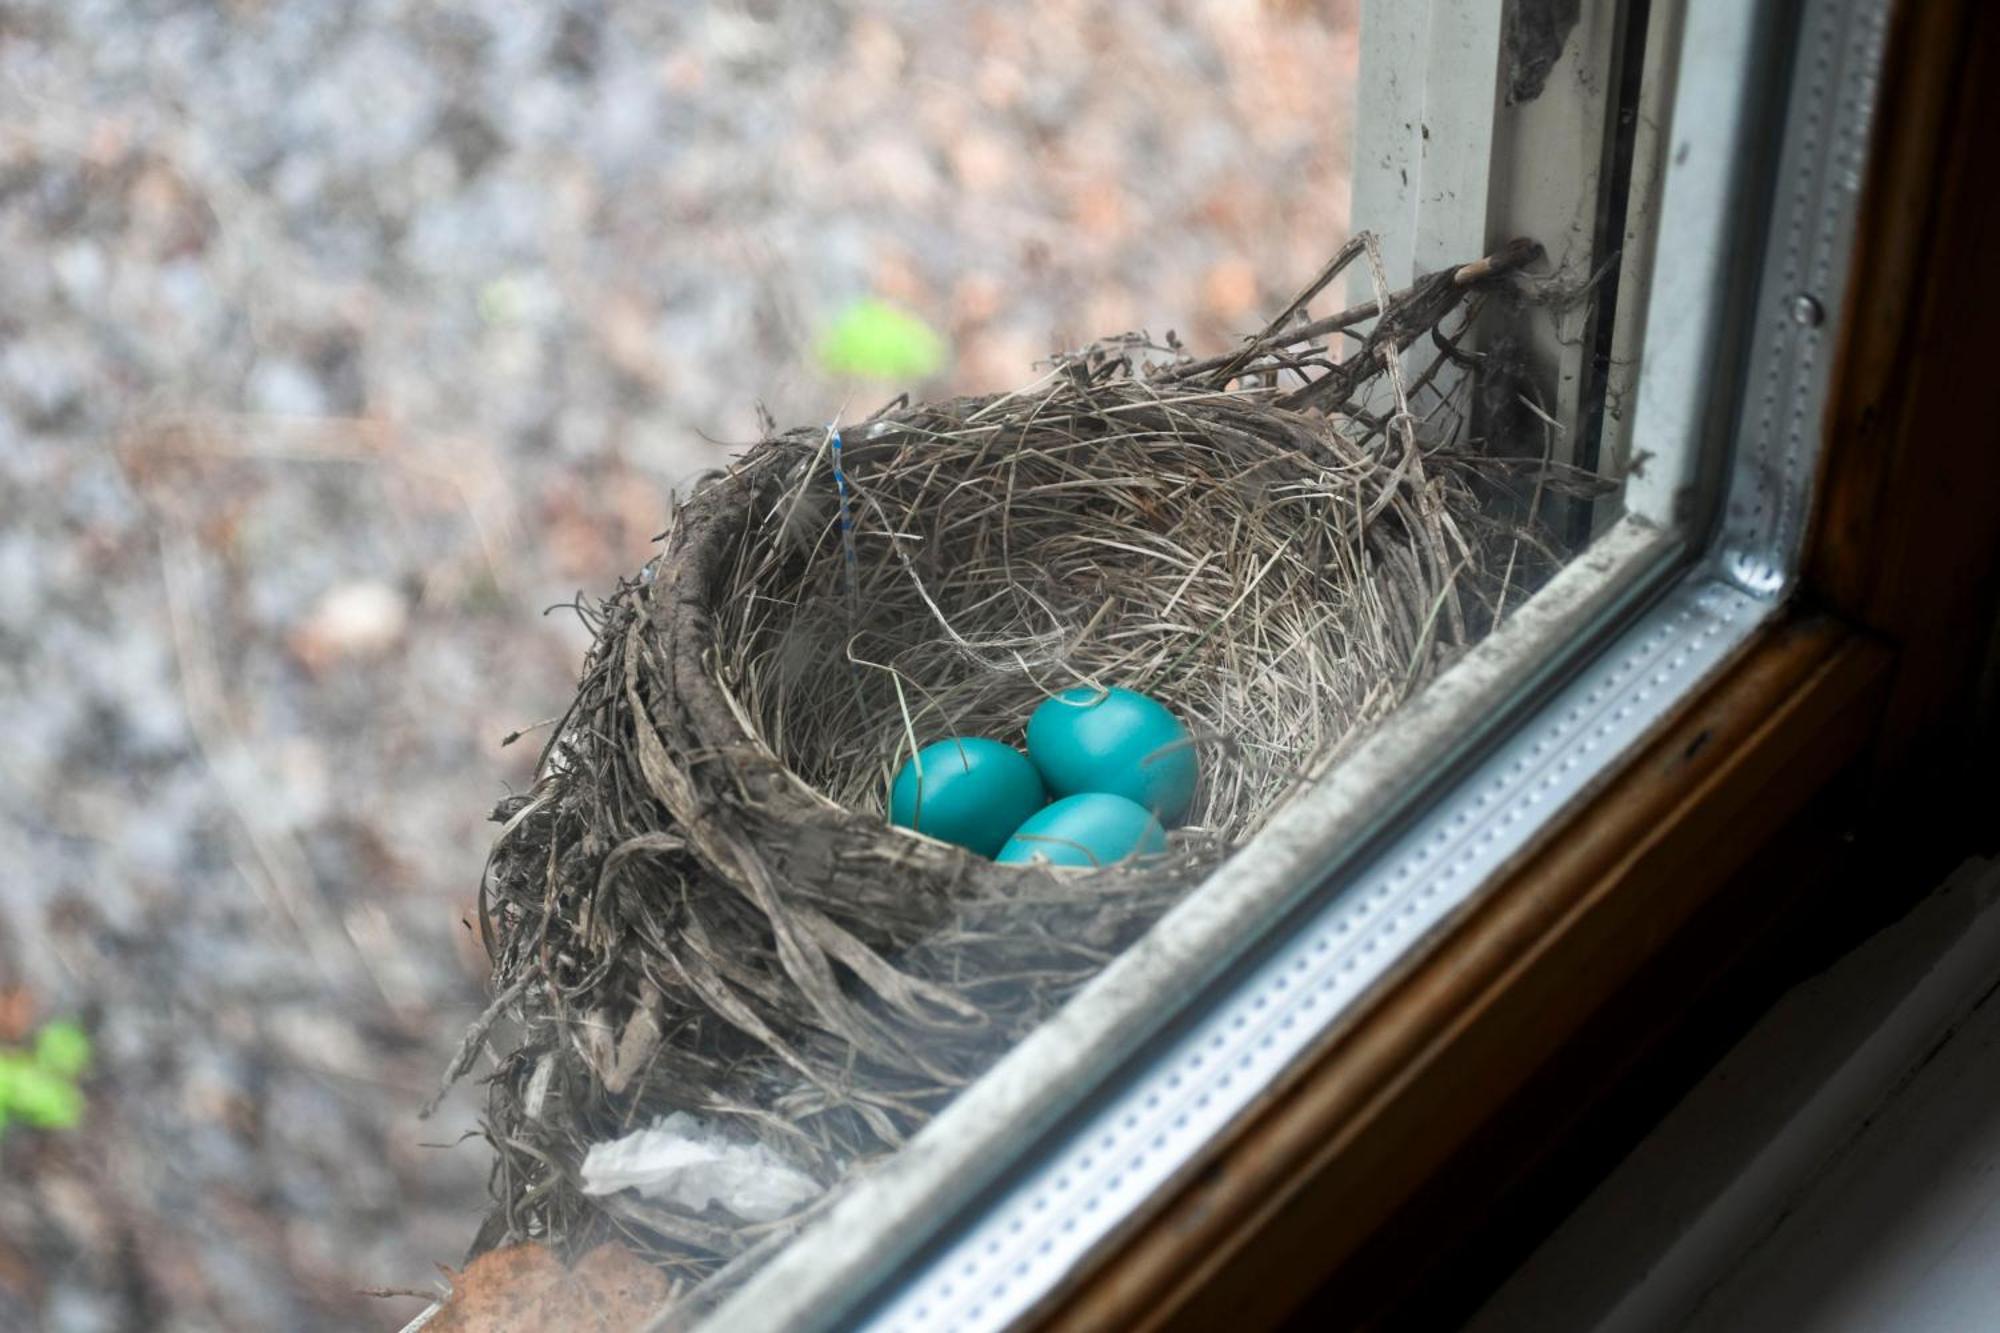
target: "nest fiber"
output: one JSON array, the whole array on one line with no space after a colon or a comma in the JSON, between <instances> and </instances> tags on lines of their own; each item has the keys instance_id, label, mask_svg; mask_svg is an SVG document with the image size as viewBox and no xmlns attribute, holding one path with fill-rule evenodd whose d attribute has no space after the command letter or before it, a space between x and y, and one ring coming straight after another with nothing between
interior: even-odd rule
<instances>
[{"instance_id":1,"label":"nest fiber","mask_svg":"<svg viewBox=\"0 0 2000 1333\"><path fill-rule=\"evenodd\" d=\"M774 433L678 502L661 555L607 600L581 607L596 636L574 702L546 745L533 789L509 801L483 883L481 922L498 992L454 1076L505 1018L508 1036L488 1093L497 1203L479 1244L526 1238L588 1245L611 1231L691 1282L742 1268L799 1219L747 1222L718 1201L695 1216L631 1194L585 1196L577 1172L586 1149L678 1113L762 1147L825 1186L896 1147L1135 938L1315 774L1497 618L1510 589L1539 560L1506 496L1547 471L1474 450L1456 407L1469 358L1457 346L1474 306L1531 252L1520 246L1318 321L1305 306L1367 243L1346 247L1302 297L1235 353L1202 361L1134 336L1096 344L1013 393L890 409L854 424ZM1193 730L1203 773L1191 813L1165 855L1086 873L1002 866L884 822L889 778L912 749L953 734L1017 742L1035 705L1075 684L1127 686L1164 700Z\"/></svg>"}]
</instances>

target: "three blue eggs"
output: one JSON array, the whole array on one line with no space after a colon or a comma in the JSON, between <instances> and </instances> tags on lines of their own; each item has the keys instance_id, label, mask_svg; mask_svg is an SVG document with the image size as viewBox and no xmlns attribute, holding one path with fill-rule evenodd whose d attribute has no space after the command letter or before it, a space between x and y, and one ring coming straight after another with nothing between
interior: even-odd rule
<instances>
[{"instance_id":1,"label":"three blue eggs","mask_svg":"<svg viewBox=\"0 0 2000 1333\"><path fill-rule=\"evenodd\" d=\"M1067 690L1037 706L1027 725L1027 753L985 737L954 737L925 746L899 768L891 785L890 821L1007 864L1099 867L1166 850L1165 827L1185 815L1193 796L1199 772L1190 733L1164 704L1133 690L1084 686Z\"/></svg>"}]
</instances>

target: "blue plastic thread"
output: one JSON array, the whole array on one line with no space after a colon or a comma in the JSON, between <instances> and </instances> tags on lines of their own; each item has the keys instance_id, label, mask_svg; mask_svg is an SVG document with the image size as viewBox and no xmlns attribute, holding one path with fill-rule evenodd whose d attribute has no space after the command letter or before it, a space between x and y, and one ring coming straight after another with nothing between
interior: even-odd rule
<instances>
[{"instance_id":1,"label":"blue plastic thread","mask_svg":"<svg viewBox=\"0 0 2000 1333\"><path fill-rule=\"evenodd\" d=\"M857 561L853 536L853 527L848 486L843 466L843 441L837 423L829 426L833 475L835 480L839 501L839 523L845 563L845 586L851 610L858 601L855 571Z\"/></svg>"}]
</instances>

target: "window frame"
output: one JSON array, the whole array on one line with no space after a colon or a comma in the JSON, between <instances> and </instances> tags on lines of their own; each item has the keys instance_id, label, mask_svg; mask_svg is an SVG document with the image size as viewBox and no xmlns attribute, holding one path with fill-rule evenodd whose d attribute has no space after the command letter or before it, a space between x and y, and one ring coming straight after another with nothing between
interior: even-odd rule
<instances>
[{"instance_id":1,"label":"window frame","mask_svg":"<svg viewBox=\"0 0 2000 1333\"><path fill-rule=\"evenodd\" d=\"M1883 885L1928 885L1968 851L1991 851L1999 789L1989 756L2000 731L2000 529L1991 518L2000 472L1990 410L1955 389L1979 374L1993 339L1981 320L2000 295L2000 263L1989 244L2000 201L1983 130L2000 111L2000 15L1965 0L1931 4L1894 5L1874 144L1824 434L1822 477L1796 592L1740 661L1565 829L1497 888L1489 903L1541 921L1503 942L1496 919L1470 924L1453 945L1502 948L1513 963L1477 1003L1442 1001L1401 1019L1411 1033L1462 1014L1448 1046L1383 1057L1403 1081L1358 1118L1328 1102L1361 1053L1331 1053L1210 1163L1205 1180L1174 1199L1039 1324L1073 1328L1082 1312L1116 1327L1215 1327L1201 1318L1226 1308L1232 1327L1267 1327L1311 1286L1315 1313L1358 1323L1409 1315L1412 1290L1456 1280L1466 1287L1420 1305L1442 1328L1534 1238L1504 1232L1527 1216L1549 1219L1591 1179L1544 1180L1615 1160L1616 1146L1585 1149L1582 1167L1563 1160L1579 1127L1605 1135L1589 1108L1661 1079L1648 1050L1714 1004L1751 1016L1783 988L1763 973L1810 975L1828 956L1828 912L1864 931L1901 911ZM1662 1050L1679 1075L1609 1113L1629 1144L1699 1066ZM1164 1238L1199 1275L1171 1269ZM1381 1155L1420 1148L1422 1166ZM1474 1252L1487 1271L1463 1275Z\"/></svg>"},{"instance_id":2,"label":"window frame","mask_svg":"<svg viewBox=\"0 0 2000 1333\"><path fill-rule=\"evenodd\" d=\"M1991 745L2000 735L2000 533L1990 510L2000 479L1990 414L1952 390L1977 373L1991 340L1981 316L2000 295L2000 264L1989 243L2000 205L1983 127L2000 111L2000 15L1971 1L1899 2L1890 16L1881 105L1840 330L1835 388L1824 414L1822 477L1795 592L1738 663L1493 892L1484 919L1467 924L1344 1050L1328 1051L1208 1163L1206 1173L1152 1217L1036 1325L1150 1328L1269 1327L1313 1288L1313 1313L1362 1324L1402 1310L1414 1284L1460 1281L1469 1287L1425 1308L1460 1314L1505 1265L1466 1277L1453 1271L1473 1247L1521 1252L1517 1210L1501 1209L1587 1119L1587 1106L1625 1088L1655 1046L1715 991L1752 1011L1778 992L1745 973L1821 960L1829 895L1863 922L1894 919L1899 902L1851 900L1903 875L1925 886L1967 850L1993 848ZM1372 1102L1342 1095L1372 1060L1397 1080ZM1499 954L1479 992L1464 975L1482 949ZM1404 1046L1363 1051L1362 1041L1402 1034Z\"/></svg>"},{"instance_id":3,"label":"window frame","mask_svg":"<svg viewBox=\"0 0 2000 1333\"><path fill-rule=\"evenodd\" d=\"M1481 756L1463 719L1572 711L1606 680L1574 677L1579 657L1593 656L1621 682L1588 707L1609 722L1590 761L1563 765L1543 808L1568 807L1564 817L1488 838L1474 880L1486 884L1408 921L1425 948L1394 947L1332 1026L1317 1027L1304 1061L1254 1090L1228 1129L1177 1164L1166 1203L1150 1189L1121 1221L1113 1255L1076 1253L1079 1265L1017 1306L1121 1324L1172 1291L1195 1300L1258 1212L1267 1215L1286 1191L1268 1172L1229 1177L1229 1207L1189 1187L1197 1166L1251 1150L1271 1162L1298 1162L1257 1135L1342 1115L1301 1090L1365 1088L1358 1051L1377 1051L1377 1081L1419 1078L1430 1039L1511 1009L1478 1005L1480 981L1520 1000L1494 921L1518 931L1543 920L1510 893L1525 866L1609 851L1645 829L1604 821L1602 802L1659 763L1669 741L1688 747L1678 781L1741 782L1738 768L1709 770L1771 725L1796 738L1851 739L1836 723L1873 686L1881 664L1839 635L1793 636L1782 659L1765 659L1804 524L1799 506L1759 503L1757 487L1780 475L1803 492L1810 422L1794 416L1789 429L1740 431L1729 500L1703 548L1648 520L1646 511L1686 518L1687 468L1662 468L1639 515L1622 521L1266 832L928 1127L904 1152L855 1186L702 1326L716 1330L820 1327L862 1316L862 1299L892 1281L908 1296L991 1224L1033 1164L1016 1160L1030 1143L1058 1153L1129 1112L1119 1102L1147 1063L1142 1047L1163 1040L1157 994L1263 986L1247 948L1269 948L1274 929L1336 873L1354 883L1358 865L1410 857L1416 817L1457 819L1450 787L1462 802L1512 768L1532 786L1554 771L1523 760L1526 730ZM1714 246L1715 226L1745 214L1757 67L1774 35L1770 9L1717 0L1656 1L1653 25L1685 26L1681 39L1735 52L1738 87L1718 90L1691 79L1676 89L1675 135L1697 124L1709 149L1663 171L1658 285L1623 317L1646 320L1649 355L1631 449L1645 452L1648 430L1675 444L1669 461L1693 456L1680 442L1711 435L1735 403L1714 389L1720 338L1701 338L1731 316L1750 246ZM1825 390L1824 330L1817 323L1761 321L1750 369L1809 411ZM1790 208L1852 213L1839 149L1790 166L1809 181ZM1754 704L1708 719L1715 757L1697 769L1686 725L1724 685ZM1845 228L1837 221L1817 253L1818 307L1838 310ZM1808 20L1841 25L1871 0L1807 0ZM1181 1205L1198 1197L1204 1217L1238 1219L1234 1232L1190 1225ZM1081 1073L1125 1069L1125 1089L1085 1086ZM1796 286L1797 274L1768 270L1758 305L1770 311L1773 286ZM1618 669L1637 646L1646 645L1647 672ZM1674 678L1647 684L1679 652ZM1625 809L1661 812L1628 792ZM1442 776L1419 788L1409 782L1420 771ZM939 1217L960 1219L940 1238ZM1359 1156L1332 1159L1362 1171Z\"/></svg>"}]
</instances>

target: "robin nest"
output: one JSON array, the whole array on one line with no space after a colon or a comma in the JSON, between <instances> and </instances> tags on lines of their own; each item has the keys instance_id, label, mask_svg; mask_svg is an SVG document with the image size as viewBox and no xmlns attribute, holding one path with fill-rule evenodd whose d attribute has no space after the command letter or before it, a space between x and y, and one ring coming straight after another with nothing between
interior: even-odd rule
<instances>
[{"instance_id":1,"label":"robin nest","mask_svg":"<svg viewBox=\"0 0 2000 1333\"><path fill-rule=\"evenodd\" d=\"M508 1020L487 1106L496 1204L476 1248L527 1238L583 1246L615 1233L686 1282L742 1270L799 1219L745 1219L719 1200L698 1212L630 1194L584 1194L579 1169L589 1148L681 1111L780 1158L824 1187L898 1146L1255 832L1288 798L1481 634L1556 558L1532 519L1543 490L1572 481L1541 458L1502 457L1476 440L1461 406L1478 359L1459 345L1478 308L1539 251L1524 242L1323 319L1306 307L1371 241L1358 237L1262 332L1217 358L1127 335L1061 358L1016 392L889 408L858 422L773 433L678 501L659 556L605 600L578 607L596 634L574 700L546 743L532 789L503 803L479 904L497 998L447 1077L455 1079ZM1126 686L1163 700L1190 726L1202 771L1192 808L1164 854L1084 872L1001 865L886 822L889 777L914 748L951 734L1016 739L1037 703L1078 683Z\"/></svg>"}]
</instances>

